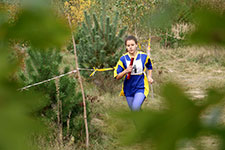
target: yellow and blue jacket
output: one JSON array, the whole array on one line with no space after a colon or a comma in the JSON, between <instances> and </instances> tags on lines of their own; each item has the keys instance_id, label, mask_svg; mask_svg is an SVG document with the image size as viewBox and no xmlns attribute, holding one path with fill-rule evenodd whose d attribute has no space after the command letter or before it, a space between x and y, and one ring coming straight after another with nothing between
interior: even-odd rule
<instances>
[{"instance_id":1,"label":"yellow and blue jacket","mask_svg":"<svg viewBox=\"0 0 225 150\"><path fill-rule=\"evenodd\" d=\"M149 92L149 86L147 77L145 73L146 69L152 70L153 66L152 60L150 58L146 53L142 52L137 52L137 54L135 58L134 59L133 65L133 69L131 73L131 76L129 80L127 79L127 75L124 77L124 81L120 95L120 96L133 97L135 93L140 92L144 93L145 97L146 95L146 98ZM130 63L131 59L131 55L130 57L129 53L125 53L118 61L114 71L114 79L120 73L125 70Z\"/></svg>"}]
</instances>

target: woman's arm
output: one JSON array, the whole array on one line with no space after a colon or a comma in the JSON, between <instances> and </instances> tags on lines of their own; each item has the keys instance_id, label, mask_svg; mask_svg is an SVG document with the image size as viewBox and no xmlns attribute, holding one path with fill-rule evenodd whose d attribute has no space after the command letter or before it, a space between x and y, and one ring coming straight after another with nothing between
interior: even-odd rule
<instances>
[{"instance_id":1,"label":"woman's arm","mask_svg":"<svg viewBox=\"0 0 225 150\"><path fill-rule=\"evenodd\" d=\"M154 80L152 78L152 70L147 70L147 75L148 81L151 85L152 84Z\"/></svg>"}]
</instances>

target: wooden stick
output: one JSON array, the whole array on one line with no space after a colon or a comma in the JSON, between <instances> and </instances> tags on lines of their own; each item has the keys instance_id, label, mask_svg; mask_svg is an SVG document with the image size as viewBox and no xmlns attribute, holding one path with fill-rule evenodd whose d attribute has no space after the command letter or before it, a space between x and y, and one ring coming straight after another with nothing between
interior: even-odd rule
<instances>
[{"instance_id":1,"label":"wooden stick","mask_svg":"<svg viewBox=\"0 0 225 150\"><path fill-rule=\"evenodd\" d=\"M85 126L86 136L86 149L88 149L89 145L89 136L88 127L87 118L86 107L86 103L84 91L81 77L79 70L78 60L76 48L76 45L74 37L72 30L72 27L69 15L68 16L68 20L71 30L73 44L74 50L74 55L76 66L78 77L78 79L79 81L82 94L83 102L84 114L83 114Z\"/></svg>"},{"instance_id":2,"label":"wooden stick","mask_svg":"<svg viewBox=\"0 0 225 150\"><path fill-rule=\"evenodd\" d=\"M71 112L70 110L68 115L67 122L67 139L69 139L69 134L70 126L70 122Z\"/></svg>"},{"instance_id":3,"label":"wooden stick","mask_svg":"<svg viewBox=\"0 0 225 150\"><path fill-rule=\"evenodd\" d=\"M62 126L63 128L62 123L62 106L61 101L59 97L60 96L60 92L59 89L60 91L59 79L56 79L55 82L56 87L56 91L57 95L56 93L57 103L57 121L59 132L58 137L59 147L61 147L63 143L63 139Z\"/></svg>"},{"instance_id":4,"label":"wooden stick","mask_svg":"<svg viewBox=\"0 0 225 150\"><path fill-rule=\"evenodd\" d=\"M151 60L151 56L150 52L151 48L150 44L151 40L151 37L149 37L147 50L147 54L150 58ZM152 99L154 99L154 95L153 88L152 84L150 84L151 90L151 95Z\"/></svg>"}]
</instances>

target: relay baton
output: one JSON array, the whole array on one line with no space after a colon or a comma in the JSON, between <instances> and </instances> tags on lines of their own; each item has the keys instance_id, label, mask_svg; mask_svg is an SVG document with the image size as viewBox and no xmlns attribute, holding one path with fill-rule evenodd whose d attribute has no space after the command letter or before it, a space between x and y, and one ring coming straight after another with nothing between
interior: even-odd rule
<instances>
[{"instance_id":1,"label":"relay baton","mask_svg":"<svg viewBox=\"0 0 225 150\"><path fill-rule=\"evenodd\" d=\"M134 58L131 58L130 65L133 65ZM128 74L127 80L128 79L130 79L131 73L130 71Z\"/></svg>"}]
</instances>

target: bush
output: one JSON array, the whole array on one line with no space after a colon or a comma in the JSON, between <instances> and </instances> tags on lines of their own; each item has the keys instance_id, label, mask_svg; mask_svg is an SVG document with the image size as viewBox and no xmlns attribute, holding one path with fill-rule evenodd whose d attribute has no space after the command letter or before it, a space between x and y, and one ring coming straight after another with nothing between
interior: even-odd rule
<instances>
[{"instance_id":1,"label":"bush","mask_svg":"<svg viewBox=\"0 0 225 150\"><path fill-rule=\"evenodd\" d=\"M45 107L41 111L39 115L44 116L45 120L49 120L51 122L55 122L55 125L59 121L57 117L58 117L58 104L61 103L60 118L60 124L62 124L63 131L63 135L67 137L74 136L75 138L79 137L81 132L82 126L84 126L82 118L80 120L76 120L76 122L81 122L78 128L73 120L79 116L83 114L83 108L82 97L81 93L76 91L77 88L76 81L73 77L65 76L58 79L58 83L51 81L50 82L33 87L34 91L41 91L48 100L49 101ZM59 70L59 66L62 61L62 57L59 52L60 51L55 51L51 49L43 52L43 51L40 52L31 48L27 50L28 56L26 60L26 71L20 73L20 77L25 85L28 85L48 79L52 78L60 74ZM68 67L64 68L64 73L68 73L69 69ZM56 91L58 86L58 92ZM58 93L59 97L56 97ZM68 123L69 120L69 125Z\"/></svg>"}]
</instances>

